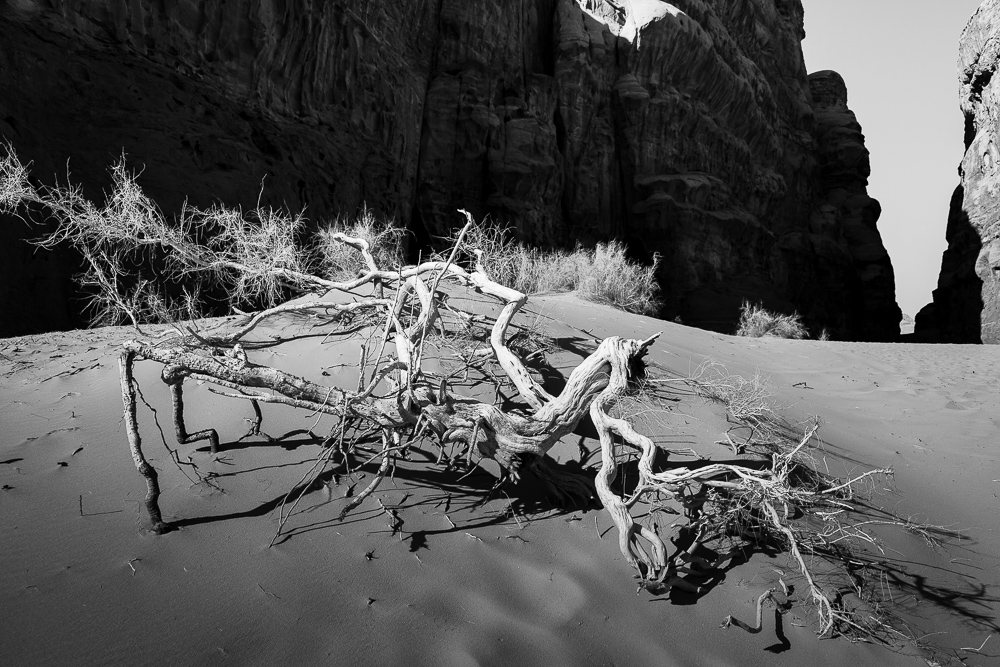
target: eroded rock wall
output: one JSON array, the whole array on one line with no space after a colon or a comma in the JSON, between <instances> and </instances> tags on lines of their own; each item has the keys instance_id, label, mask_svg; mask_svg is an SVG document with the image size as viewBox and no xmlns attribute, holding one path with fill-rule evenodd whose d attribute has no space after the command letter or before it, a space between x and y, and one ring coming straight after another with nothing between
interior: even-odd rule
<instances>
[{"instance_id":1,"label":"eroded rock wall","mask_svg":"<svg viewBox=\"0 0 1000 667\"><path fill-rule=\"evenodd\" d=\"M412 228L419 243L431 242L459 223L459 206L516 228L525 242L562 247L619 237L643 262L660 253L665 317L730 331L745 298L785 312L798 310L816 331L827 326L836 337L884 341L898 334L891 270L874 226L878 208L866 195L867 157L853 113L825 100L815 106L802 57L803 13L799 0L524 0L372 0L316 3L306 0L160 3L149 0L0 0L0 129L42 178L65 171L65 160L94 197L107 185L106 166L124 150L131 164L144 169L140 183L170 212L183 201L253 205L263 189L264 201L307 210L313 220L353 212L364 203Z\"/></svg>"},{"instance_id":2,"label":"eroded rock wall","mask_svg":"<svg viewBox=\"0 0 1000 667\"><path fill-rule=\"evenodd\" d=\"M877 227L881 209L879 202L867 194L867 182L870 172L869 152L865 146L861 127L848 105L848 92L843 78L834 71L822 71L809 76L815 120L819 173L817 193L807 232L818 263L833 276L839 276L846 281L836 288L846 296L844 318L858 339L874 341L895 340L903 314L895 303L895 284L893 268ZM837 271L844 260L845 251L853 267L852 271Z\"/></svg>"},{"instance_id":3,"label":"eroded rock wall","mask_svg":"<svg viewBox=\"0 0 1000 667\"><path fill-rule=\"evenodd\" d=\"M958 69L961 108L965 116L965 154L959 167L960 183L952 198L946 232L948 246L943 256L937 289L933 292L933 303L924 308L917 318L916 333L929 339L955 343L1000 343L1000 77L996 76L1000 59L1000 0L986 0L970 20L960 39Z\"/></svg>"}]
</instances>

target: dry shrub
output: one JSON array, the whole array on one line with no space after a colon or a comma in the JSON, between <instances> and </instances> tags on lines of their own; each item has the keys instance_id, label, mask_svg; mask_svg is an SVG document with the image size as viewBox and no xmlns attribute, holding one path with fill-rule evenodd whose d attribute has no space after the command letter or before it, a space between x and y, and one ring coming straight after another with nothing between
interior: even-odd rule
<instances>
[{"instance_id":1,"label":"dry shrub","mask_svg":"<svg viewBox=\"0 0 1000 667\"><path fill-rule=\"evenodd\" d=\"M659 289L655 279L657 262L650 266L644 266L632 261L627 258L624 246L615 240L605 244L599 242L593 251L577 249L574 254L584 253L585 258L578 288L583 297L596 302L609 304L630 312L644 314L653 314L659 310L660 302L657 296Z\"/></svg>"},{"instance_id":2,"label":"dry shrub","mask_svg":"<svg viewBox=\"0 0 1000 667\"><path fill-rule=\"evenodd\" d=\"M768 379L757 370L751 378L729 373L722 365L715 361L709 360L700 365L692 377L693 384L702 395L725 405L729 414L735 421L746 424L762 431L771 431L778 420L772 399L772 395L767 386Z\"/></svg>"},{"instance_id":3,"label":"dry shrub","mask_svg":"<svg viewBox=\"0 0 1000 667\"><path fill-rule=\"evenodd\" d=\"M303 215L262 207L245 212L240 209L216 205L207 210L185 208L181 214L181 229L190 227L203 232L206 242L199 248L195 236L189 236L172 247L172 256L179 256L182 273L204 273L207 283L223 286L228 292L230 303L272 306L287 298L292 275L309 273L309 260L299 240L305 230L306 220Z\"/></svg>"},{"instance_id":4,"label":"dry shrub","mask_svg":"<svg viewBox=\"0 0 1000 667\"><path fill-rule=\"evenodd\" d=\"M112 187L102 207L87 200L78 186L33 187L12 148L8 144L0 164L0 211L55 219L56 229L33 243L48 250L64 244L79 252L85 262L77 281L86 291L93 325L160 322L198 315L200 294L211 290L224 295L232 305L270 306L287 298L290 289L313 289L315 281L309 276L310 258L301 241L305 225L305 217L266 207L245 211L218 205L203 210L185 205L177 218L169 220L152 200L145 195L123 158L111 168Z\"/></svg>"},{"instance_id":5,"label":"dry shrub","mask_svg":"<svg viewBox=\"0 0 1000 667\"><path fill-rule=\"evenodd\" d=\"M0 211L7 212L13 212L16 208L32 191L28 181L28 172L26 167L20 163L11 143L4 144L5 154L0 163Z\"/></svg>"},{"instance_id":6,"label":"dry shrub","mask_svg":"<svg viewBox=\"0 0 1000 667\"><path fill-rule=\"evenodd\" d=\"M575 290L585 299L610 305L632 313L655 314L661 305L658 297L659 287L655 278L657 263L647 267L627 258L625 246L617 241L598 243L594 249L578 247L572 252L557 250L543 251L528 247L516 241L509 229L480 223L469 229L465 238L469 261L475 262L471 250L481 250L484 257L484 268L493 279L502 284L527 294Z\"/></svg>"},{"instance_id":7,"label":"dry shrub","mask_svg":"<svg viewBox=\"0 0 1000 667\"><path fill-rule=\"evenodd\" d=\"M356 219L340 218L314 235L309 234L304 216L262 206L248 211L219 204L204 210L185 205L177 219L169 220L143 192L123 158L111 168L113 186L103 206L94 205L73 185L34 188L28 181L27 172L8 143L0 160L0 211L14 212L24 203L43 210L58 223L55 231L35 242L42 248L70 245L84 257L86 269L77 281L88 291L94 324L110 324L169 321L179 312L191 313L195 293L223 294L232 306L270 307L294 293L322 289L313 276L335 281L352 280L368 270L362 255L333 237L338 233L367 241L377 266L390 270L404 265L404 230L378 218L366 207ZM470 227L461 246L469 264L476 263L475 250L483 251L487 273L499 283L527 294L576 289L584 298L637 313L655 314L659 307L656 266L643 266L627 258L624 245L614 241L588 249L543 252L518 243L507 229L480 223Z\"/></svg>"},{"instance_id":8,"label":"dry shrub","mask_svg":"<svg viewBox=\"0 0 1000 667\"><path fill-rule=\"evenodd\" d=\"M802 339L807 337L808 333L801 320L801 316L797 312L790 315L779 315L766 310L759 304L753 305L748 302L744 302L741 309L741 314L736 335L747 337L774 337L790 339Z\"/></svg>"},{"instance_id":9,"label":"dry shrub","mask_svg":"<svg viewBox=\"0 0 1000 667\"><path fill-rule=\"evenodd\" d=\"M404 250L403 245L405 230L395 226L392 221L379 220L366 205L357 218L351 219L340 216L330 225L320 230L317 236L317 243L319 254L320 270L325 277L331 280L342 281L354 279L368 270L363 258L357 250L334 239L335 234L340 233L367 241L371 252L378 266L384 269L394 270L404 264Z\"/></svg>"}]
</instances>

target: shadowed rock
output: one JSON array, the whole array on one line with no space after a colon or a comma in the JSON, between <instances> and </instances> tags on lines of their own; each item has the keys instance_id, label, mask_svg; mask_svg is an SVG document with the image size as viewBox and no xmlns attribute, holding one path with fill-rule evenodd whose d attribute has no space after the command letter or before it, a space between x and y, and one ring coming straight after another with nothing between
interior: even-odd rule
<instances>
[{"instance_id":1,"label":"shadowed rock","mask_svg":"<svg viewBox=\"0 0 1000 667\"><path fill-rule=\"evenodd\" d=\"M1000 343L1000 172L998 141L1000 100L1000 83L994 75L1000 62L1000 1L986 0L969 21L960 39L958 69L960 88L960 105L965 117L965 154L959 167L960 183L952 198L946 233L948 246L943 256L937 289L933 292L933 303L924 308L917 320L917 333L927 338L954 343Z\"/></svg>"},{"instance_id":2,"label":"shadowed rock","mask_svg":"<svg viewBox=\"0 0 1000 667\"><path fill-rule=\"evenodd\" d=\"M817 140L820 167L818 201L810 219L809 232L813 239L813 247L820 265L832 265L832 275L844 275L848 279L842 287L845 298L842 327L862 340L887 341L897 339L902 314L895 302L894 271L876 225L881 212L879 202L867 195L867 180L870 173L869 152L865 146L863 134L854 114L847 106L847 90L843 78L833 70L811 74L809 78L816 121L814 133ZM855 270L846 272L836 270L848 257ZM832 301L828 294L820 300Z\"/></svg>"},{"instance_id":3,"label":"shadowed rock","mask_svg":"<svg viewBox=\"0 0 1000 667\"><path fill-rule=\"evenodd\" d=\"M38 176L65 172L65 159L88 190L108 187L107 168L123 148L131 164L144 170L140 182L167 212L177 209L186 196L194 203L255 204L263 189L264 202L302 208L315 220L355 211L364 203L410 227L418 244L430 243L459 223L452 212L459 207L513 226L526 243L560 247L620 238L640 261L660 252L665 318L731 332L742 300L762 301L772 310L801 312L810 328L828 327L836 337L887 341L899 333L892 272L875 226L879 205L866 195L867 153L852 113L811 88L801 53L804 14L799 0L644 0L426 1L182 3L52 2L0 2L0 134L10 139ZM2 304L14 308L15 293Z\"/></svg>"}]
</instances>

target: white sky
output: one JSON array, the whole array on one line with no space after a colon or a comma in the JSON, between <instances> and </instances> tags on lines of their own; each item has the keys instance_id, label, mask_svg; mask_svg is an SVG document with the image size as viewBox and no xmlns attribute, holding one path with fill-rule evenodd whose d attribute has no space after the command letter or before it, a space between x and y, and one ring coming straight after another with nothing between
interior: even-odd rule
<instances>
[{"instance_id":1,"label":"white sky","mask_svg":"<svg viewBox=\"0 0 1000 667\"><path fill-rule=\"evenodd\" d=\"M957 53L960 33L983 0L802 0L805 10L804 58L808 72L831 69L843 75L848 88L848 103L862 127L871 156L872 175L869 180L869 194L880 201L883 210L878 225L895 270L897 301L905 314L913 315L931 299L931 291L936 287L942 253L946 246L945 231L951 194L959 183L957 169L964 152L964 119L958 107Z\"/></svg>"}]
</instances>

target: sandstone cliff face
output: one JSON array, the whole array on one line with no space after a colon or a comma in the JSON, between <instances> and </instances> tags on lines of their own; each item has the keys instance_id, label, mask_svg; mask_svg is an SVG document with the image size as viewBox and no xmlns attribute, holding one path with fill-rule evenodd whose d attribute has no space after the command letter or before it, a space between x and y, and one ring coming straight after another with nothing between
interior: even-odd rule
<instances>
[{"instance_id":1,"label":"sandstone cliff face","mask_svg":"<svg viewBox=\"0 0 1000 667\"><path fill-rule=\"evenodd\" d=\"M1000 79L994 76L1000 63L1000 0L986 0L969 22L960 39L958 70L961 89L960 104L966 119L965 154L959 168L961 182L953 195L946 233L948 247L943 256L938 286L933 295L933 303L923 309L917 318L917 334L946 342L963 343L1000 343L1000 147Z\"/></svg>"},{"instance_id":2,"label":"sandstone cliff face","mask_svg":"<svg viewBox=\"0 0 1000 667\"><path fill-rule=\"evenodd\" d=\"M799 0L579 0L436 0L337 2L242 0L227 3L102 0L0 0L0 130L43 178L63 171L66 158L94 197L106 183L106 168L123 147L131 164L145 168L141 182L167 211L183 201L253 204L264 180L264 200L307 209L313 220L355 211L363 202L413 229L418 242L429 242L458 223L459 206L514 226L524 240L547 246L621 238L642 261L661 253L666 317L721 330L730 329L744 298L787 312L797 308L811 325L844 338L887 340L899 334L891 269L875 228L879 206L866 196L867 156L856 120L829 84L808 80L801 54L803 12Z\"/></svg>"},{"instance_id":3,"label":"sandstone cliff face","mask_svg":"<svg viewBox=\"0 0 1000 667\"><path fill-rule=\"evenodd\" d=\"M841 288L846 295L846 317L859 339L881 341L894 339L903 315L895 303L894 271L876 224L881 212L880 203L867 195L867 180L870 173L869 153L856 117L847 106L847 89L841 76L834 71L812 73L809 78L815 115L815 129L820 167L818 195L809 224L809 231L818 261L828 266L832 276L845 273L836 271L846 250L854 269L846 273L846 283Z\"/></svg>"}]
</instances>

